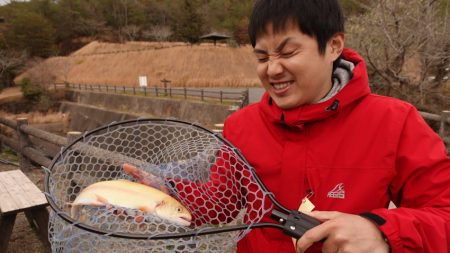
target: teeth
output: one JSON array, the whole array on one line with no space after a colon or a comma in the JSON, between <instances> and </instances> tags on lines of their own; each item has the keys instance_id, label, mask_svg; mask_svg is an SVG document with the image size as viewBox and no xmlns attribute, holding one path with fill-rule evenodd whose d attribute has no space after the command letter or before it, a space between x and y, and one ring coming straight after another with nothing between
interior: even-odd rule
<instances>
[{"instance_id":1,"label":"teeth","mask_svg":"<svg viewBox=\"0 0 450 253\"><path fill-rule=\"evenodd\" d=\"M283 89L289 86L290 82L284 82L286 83L281 83L273 84L272 86L277 90Z\"/></svg>"}]
</instances>

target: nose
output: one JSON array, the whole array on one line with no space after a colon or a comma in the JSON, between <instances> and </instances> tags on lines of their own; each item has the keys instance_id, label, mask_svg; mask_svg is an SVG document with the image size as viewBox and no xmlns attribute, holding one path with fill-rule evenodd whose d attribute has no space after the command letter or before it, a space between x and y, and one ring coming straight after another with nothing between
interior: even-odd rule
<instances>
[{"instance_id":1,"label":"nose","mask_svg":"<svg viewBox=\"0 0 450 253\"><path fill-rule=\"evenodd\" d=\"M272 58L268 61L267 71L267 75L270 77L275 77L279 75L283 72L283 67L279 60L280 59L276 59Z\"/></svg>"}]
</instances>

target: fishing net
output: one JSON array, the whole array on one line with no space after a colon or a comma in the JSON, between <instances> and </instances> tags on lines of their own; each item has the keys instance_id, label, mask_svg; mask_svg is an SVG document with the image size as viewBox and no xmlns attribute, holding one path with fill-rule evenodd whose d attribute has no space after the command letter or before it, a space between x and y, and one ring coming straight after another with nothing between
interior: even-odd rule
<instances>
[{"instance_id":1,"label":"fishing net","mask_svg":"<svg viewBox=\"0 0 450 253\"><path fill-rule=\"evenodd\" d=\"M45 186L46 195L52 208L49 227L49 237L53 252L227 252L231 252L238 241L249 232L251 225L259 222L265 214L272 210L272 203L267 200L269 193L262 188L252 169L236 149L219 135L196 125L173 120L162 120L149 119L115 123L87 133L62 150L47 170ZM83 194L87 187L101 181L110 181L119 179L148 184L157 189L164 191L184 206L191 215L190 226L181 225L168 218L151 211L143 211L138 208L109 204L109 197L99 196L104 205L96 203L79 205L74 210L74 203L78 196ZM200 233L206 231L244 224L247 229L217 233ZM136 174L130 173L123 168L127 165L134 169Z\"/></svg>"}]
</instances>

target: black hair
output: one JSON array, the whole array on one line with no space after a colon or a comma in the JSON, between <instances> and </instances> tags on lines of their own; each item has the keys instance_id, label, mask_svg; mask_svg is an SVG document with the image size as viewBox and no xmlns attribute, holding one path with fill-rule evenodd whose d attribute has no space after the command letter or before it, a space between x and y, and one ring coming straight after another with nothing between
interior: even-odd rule
<instances>
[{"instance_id":1,"label":"black hair","mask_svg":"<svg viewBox=\"0 0 450 253\"><path fill-rule=\"evenodd\" d=\"M257 37L266 32L266 27L269 22L272 22L275 33L283 30L288 22L293 22L297 24L301 32L315 38L318 43L320 54L325 54L326 45L330 38L335 34L339 32L344 32L344 17L343 12L338 0L256 0L250 19L249 28L249 35L252 46L255 47Z\"/></svg>"}]
</instances>

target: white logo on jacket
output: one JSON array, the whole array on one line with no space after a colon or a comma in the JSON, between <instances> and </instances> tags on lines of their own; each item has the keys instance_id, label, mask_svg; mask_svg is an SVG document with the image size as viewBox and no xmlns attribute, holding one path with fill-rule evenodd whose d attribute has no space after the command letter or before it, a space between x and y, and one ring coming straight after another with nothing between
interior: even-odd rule
<instances>
[{"instance_id":1,"label":"white logo on jacket","mask_svg":"<svg viewBox=\"0 0 450 253\"><path fill-rule=\"evenodd\" d=\"M343 199L345 198L345 194L344 183L340 183L336 185L332 190L328 192L327 197L330 198Z\"/></svg>"}]
</instances>

